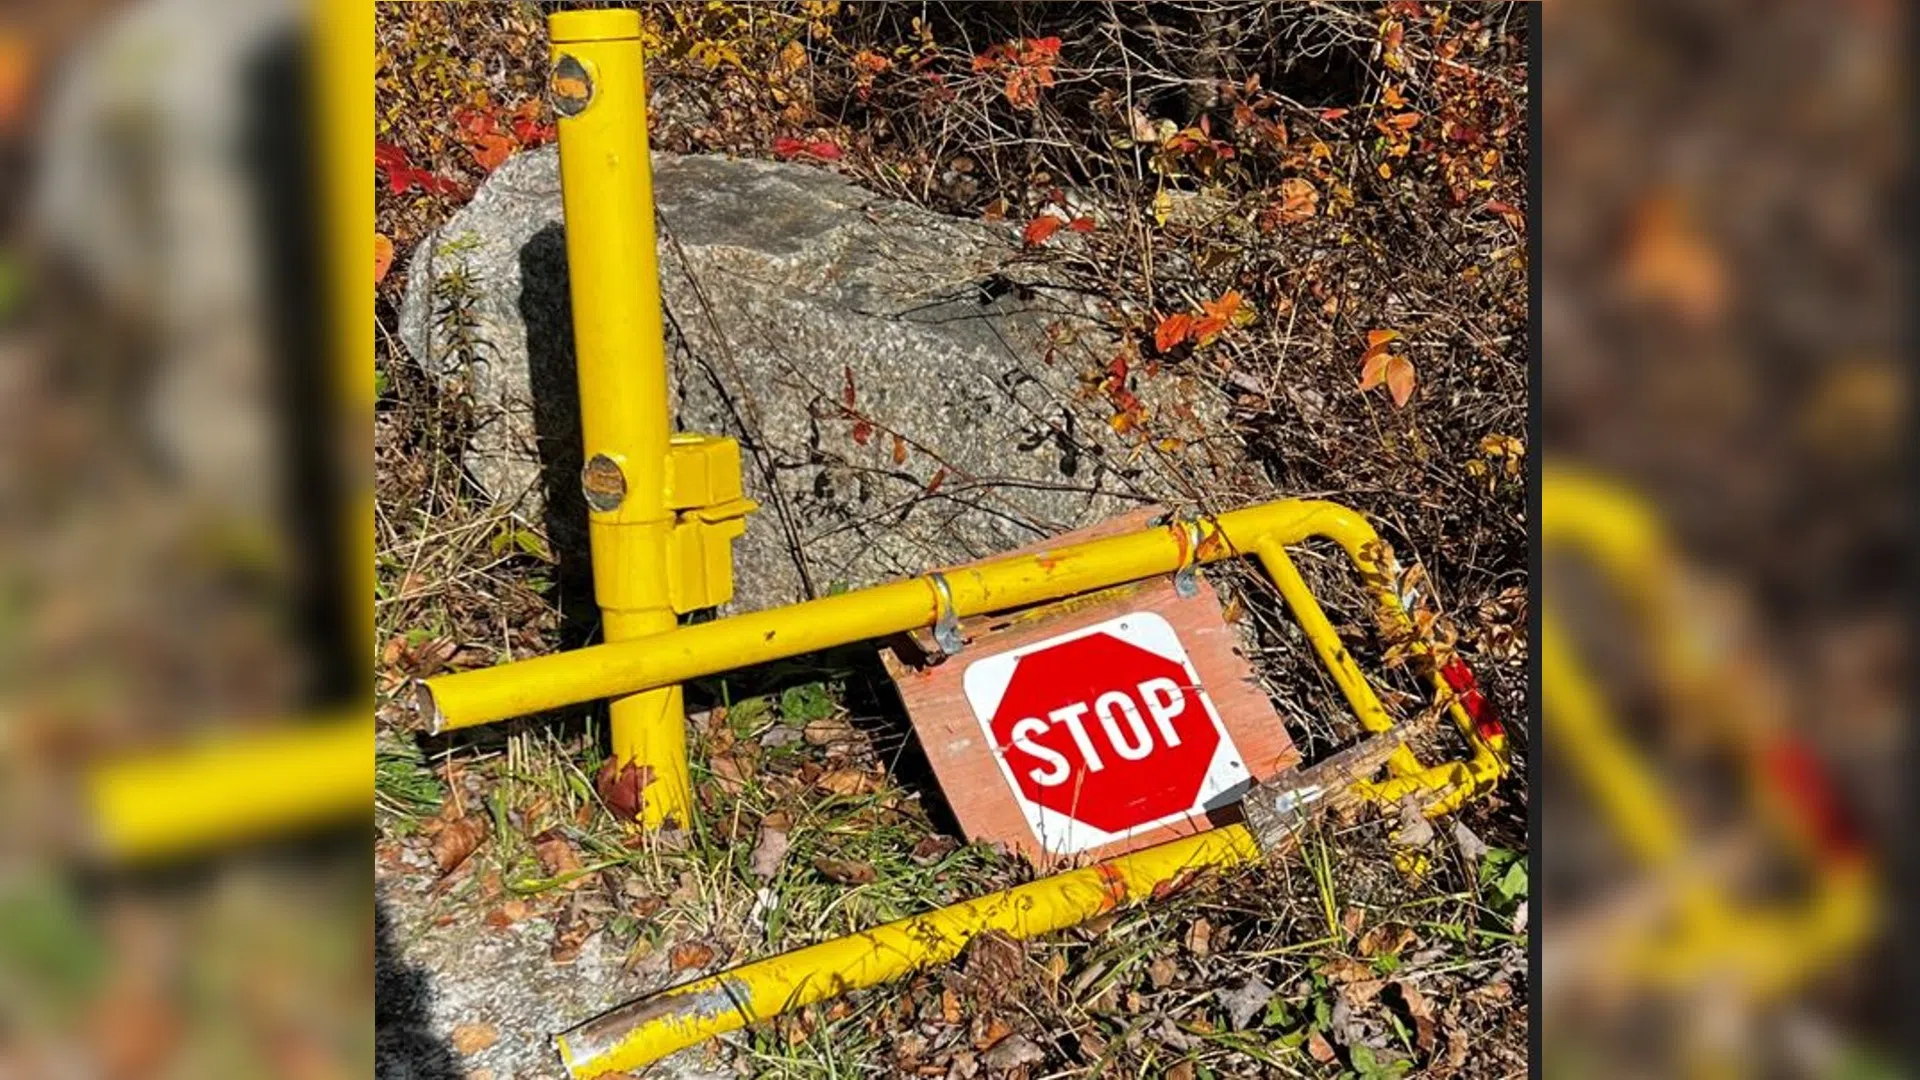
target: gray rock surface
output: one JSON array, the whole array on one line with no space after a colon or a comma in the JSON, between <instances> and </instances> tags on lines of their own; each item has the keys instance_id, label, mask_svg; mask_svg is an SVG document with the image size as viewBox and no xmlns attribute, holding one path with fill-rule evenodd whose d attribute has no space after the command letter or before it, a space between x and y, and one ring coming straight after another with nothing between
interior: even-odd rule
<instances>
[{"instance_id":1,"label":"gray rock surface","mask_svg":"<svg viewBox=\"0 0 1920 1080\"><path fill-rule=\"evenodd\" d=\"M1170 457L1132 445L1110 431L1111 406L1086 390L1082 374L1102 368L1118 346L1087 298L1043 284L1043 263L1021 252L1012 228L946 217L862 190L833 172L805 166L717 157L655 155L662 274L679 430L733 435L744 443L747 492L763 504L735 549L738 611L761 608L995 553L1125 511L1148 499L1175 500L1224 455L1198 437L1219 427L1219 400L1167 375L1138 391L1156 416L1156 434L1179 434L1189 445ZM557 152L550 148L510 159L412 259L401 321L402 344L447 388L470 394L482 423L468 451L467 470L490 495L545 526L559 551L582 551L585 511L576 487L580 457ZM862 445L841 405L850 374L859 412L875 429ZM1049 248L1081 242L1064 230Z\"/></svg>"}]
</instances>

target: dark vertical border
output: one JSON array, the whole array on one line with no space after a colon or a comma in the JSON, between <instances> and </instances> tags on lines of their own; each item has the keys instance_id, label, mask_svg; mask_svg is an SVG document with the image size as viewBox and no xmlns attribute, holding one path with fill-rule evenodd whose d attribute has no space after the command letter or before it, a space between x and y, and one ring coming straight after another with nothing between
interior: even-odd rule
<instances>
[{"instance_id":1,"label":"dark vertical border","mask_svg":"<svg viewBox=\"0 0 1920 1080\"><path fill-rule=\"evenodd\" d=\"M1541 991L1542 922L1541 901L1542 864L1542 801L1540 785L1542 690L1539 626L1543 586L1541 537L1543 436L1542 406L1543 246L1541 230L1544 150L1542 116L1543 11L1540 4L1528 4L1526 30L1528 37L1528 204L1526 208L1528 265L1528 445L1527 462L1529 638L1525 747L1528 802L1528 1011L1529 1076L1540 1077L1542 1056Z\"/></svg>"}]
</instances>

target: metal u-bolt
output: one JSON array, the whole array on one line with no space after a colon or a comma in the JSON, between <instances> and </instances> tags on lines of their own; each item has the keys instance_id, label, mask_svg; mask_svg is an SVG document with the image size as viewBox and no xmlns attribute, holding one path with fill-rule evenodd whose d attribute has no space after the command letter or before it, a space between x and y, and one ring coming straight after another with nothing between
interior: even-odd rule
<instances>
[{"instance_id":1,"label":"metal u-bolt","mask_svg":"<svg viewBox=\"0 0 1920 1080\"><path fill-rule=\"evenodd\" d=\"M556 12L549 17L552 61L549 89L558 119L560 163L585 469L581 479L589 507L589 536L595 591L607 642L621 642L672 630L677 626L668 583L669 546L675 518L667 500L670 428L667 374L650 168L640 16L630 9ZM641 769L641 821L647 828L689 823L691 808L682 689L677 685L619 697L610 702L611 749L618 766Z\"/></svg>"}]
</instances>

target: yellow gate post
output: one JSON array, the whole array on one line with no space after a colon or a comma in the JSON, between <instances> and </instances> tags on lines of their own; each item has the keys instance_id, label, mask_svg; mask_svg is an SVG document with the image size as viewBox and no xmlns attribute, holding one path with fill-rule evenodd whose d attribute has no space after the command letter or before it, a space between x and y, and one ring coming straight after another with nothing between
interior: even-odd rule
<instances>
[{"instance_id":1,"label":"yellow gate post","mask_svg":"<svg viewBox=\"0 0 1920 1080\"><path fill-rule=\"evenodd\" d=\"M740 496L739 448L732 439L671 434L664 332L657 263L640 18L632 9L557 12L549 17L552 58L550 93L556 111L585 466L581 480L589 510L589 536L595 592L606 641L616 643L674 630L679 613L717 605L731 597L730 543L754 505ZM643 825L688 824L690 809L682 688L672 684L610 701L611 749L618 766L643 770Z\"/></svg>"}]
</instances>

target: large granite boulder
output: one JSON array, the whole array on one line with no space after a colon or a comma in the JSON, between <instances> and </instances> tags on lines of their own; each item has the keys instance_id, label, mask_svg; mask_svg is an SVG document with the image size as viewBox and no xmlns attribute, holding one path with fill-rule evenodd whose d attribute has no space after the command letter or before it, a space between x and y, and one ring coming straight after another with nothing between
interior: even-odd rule
<instances>
[{"instance_id":1,"label":"large granite boulder","mask_svg":"<svg viewBox=\"0 0 1920 1080\"><path fill-rule=\"evenodd\" d=\"M1136 389L1156 415L1156 435L1182 435L1181 448L1143 448L1111 430L1112 406L1085 382L1119 347L1085 295L1046 285L1044 262L1022 252L1012 228L942 216L861 190L830 170L761 161L662 154L653 159L677 429L733 435L743 441L747 491L763 505L735 547L736 609L756 609L995 553L1157 500L1181 501L1223 458L1202 434L1219 430L1222 403L1209 392L1165 374ZM470 473L492 497L543 523L561 551L581 551L585 514L577 480L581 459L557 154L550 149L513 157L413 256L401 320L402 343L445 387L471 396L481 421L465 459ZM843 410L849 384L860 420ZM1052 244L1080 242L1065 231Z\"/></svg>"}]
</instances>

